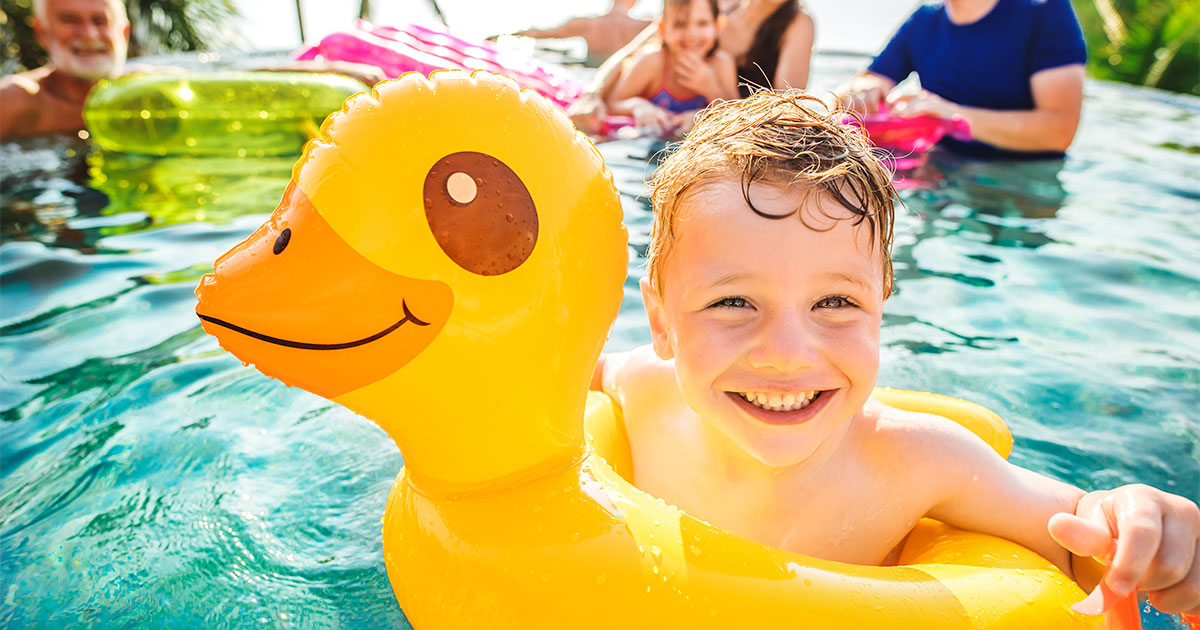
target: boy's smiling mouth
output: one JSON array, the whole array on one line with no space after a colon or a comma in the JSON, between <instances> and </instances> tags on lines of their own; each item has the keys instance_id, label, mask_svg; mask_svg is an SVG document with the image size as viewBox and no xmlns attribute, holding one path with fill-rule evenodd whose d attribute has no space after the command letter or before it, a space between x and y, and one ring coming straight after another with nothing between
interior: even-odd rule
<instances>
[{"instance_id":1,"label":"boy's smiling mouth","mask_svg":"<svg viewBox=\"0 0 1200 630\"><path fill-rule=\"evenodd\" d=\"M828 390L803 390L783 393L777 392L746 391L742 392L732 391L727 393L737 404L757 418L771 424L793 424L803 422L813 415L825 400Z\"/></svg>"}]
</instances>

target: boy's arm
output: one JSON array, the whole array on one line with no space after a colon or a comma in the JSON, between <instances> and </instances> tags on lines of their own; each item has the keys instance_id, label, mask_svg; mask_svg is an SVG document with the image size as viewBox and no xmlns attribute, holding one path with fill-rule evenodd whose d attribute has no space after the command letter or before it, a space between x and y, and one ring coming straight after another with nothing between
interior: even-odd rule
<instances>
[{"instance_id":1,"label":"boy's arm","mask_svg":"<svg viewBox=\"0 0 1200 630\"><path fill-rule=\"evenodd\" d=\"M926 439L925 454L936 458L935 469L925 471L941 477L941 499L929 510L929 516L963 528L1005 537L1038 552L1074 577L1076 567L1093 555L1109 566L1101 587L1076 607L1079 611L1097 615L1136 590L1148 590L1152 603L1162 612L1200 614L1200 509L1189 500L1142 484L1089 493L1008 463L962 427L938 426Z\"/></svg>"},{"instance_id":2,"label":"boy's arm","mask_svg":"<svg viewBox=\"0 0 1200 630\"><path fill-rule=\"evenodd\" d=\"M1067 511L1072 512L1084 491L1011 464L968 430L950 421L939 418L911 439L919 441L916 447L927 467L922 476L938 483L928 516L957 527L1007 538L1036 552L1052 562L1069 575L1073 575L1070 554L1054 541L1047 530L1047 523L1052 515Z\"/></svg>"}]
</instances>

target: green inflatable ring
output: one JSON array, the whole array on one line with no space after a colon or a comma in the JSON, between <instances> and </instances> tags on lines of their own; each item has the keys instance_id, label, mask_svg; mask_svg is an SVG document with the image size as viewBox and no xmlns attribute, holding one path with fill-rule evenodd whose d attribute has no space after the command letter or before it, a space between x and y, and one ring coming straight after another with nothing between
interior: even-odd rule
<instances>
[{"instance_id":1,"label":"green inflatable ring","mask_svg":"<svg viewBox=\"0 0 1200 630\"><path fill-rule=\"evenodd\" d=\"M207 73L160 73L134 74L99 82L85 102L84 117L93 140L105 150L154 155L214 155L248 157L298 154L306 141L317 134L322 120L340 108L349 96L366 89L362 82L334 74L228 71Z\"/></svg>"}]
</instances>

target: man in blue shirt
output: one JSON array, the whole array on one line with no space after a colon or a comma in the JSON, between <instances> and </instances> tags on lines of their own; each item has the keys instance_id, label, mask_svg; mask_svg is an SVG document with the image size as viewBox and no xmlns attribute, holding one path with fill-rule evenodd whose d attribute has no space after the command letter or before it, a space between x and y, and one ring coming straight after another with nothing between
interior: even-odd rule
<instances>
[{"instance_id":1,"label":"man in blue shirt","mask_svg":"<svg viewBox=\"0 0 1200 630\"><path fill-rule=\"evenodd\" d=\"M865 115L887 106L898 116L962 117L970 124L974 143L945 138L941 144L951 150L968 156L1013 159L1061 158L1074 136L1080 119L1086 51L1080 27L1068 0L947 0L941 4L921 6L897 32L869 67L850 82L841 95L844 104ZM918 73L923 91L888 101L888 93L912 72Z\"/></svg>"}]
</instances>

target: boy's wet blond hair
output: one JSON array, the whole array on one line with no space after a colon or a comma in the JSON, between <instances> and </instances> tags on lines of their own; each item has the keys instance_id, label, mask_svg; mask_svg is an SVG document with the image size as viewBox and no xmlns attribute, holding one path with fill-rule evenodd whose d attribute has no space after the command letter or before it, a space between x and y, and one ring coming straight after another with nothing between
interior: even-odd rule
<instances>
[{"instance_id":1,"label":"boy's wet blond hair","mask_svg":"<svg viewBox=\"0 0 1200 630\"><path fill-rule=\"evenodd\" d=\"M867 223L881 251L885 296L891 291L893 276L891 257L894 210L894 193L888 168L881 162L879 150L872 146L858 127L845 123L846 111L828 107L819 99L794 89L781 94L762 90L742 100L723 101L703 111L685 141L658 167L651 181L654 216L647 258L651 285L660 295L664 292L663 265L677 239L676 226L681 202L695 186L714 179L738 178L749 210L767 219L783 220L794 214L811 229L799 209L785 215L772 215L761 212L750 202L750 186L759 181L786 188L798 186L810 193L828 194L856 215L855 224Z\"/></svg>"}]
</instances>

